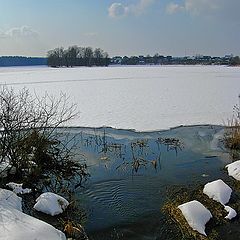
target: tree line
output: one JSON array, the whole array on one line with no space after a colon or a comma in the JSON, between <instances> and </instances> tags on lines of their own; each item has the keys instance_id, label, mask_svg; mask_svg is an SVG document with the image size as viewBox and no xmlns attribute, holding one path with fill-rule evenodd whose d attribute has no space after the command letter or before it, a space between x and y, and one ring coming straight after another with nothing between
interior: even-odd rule
<instances>
[{"instance_id":1,"label":"tree line","mask_svg":"<svg viewBox=\"0 0 240 240\"><path fill-rule=\"evenodd\" d=\"M240 57L238 56L236 56L232 58L230 62L230 65L233 66L240 66Z\"/></svg>"},{"instance_id":2,"label":"tree line","mask_svg":"<svg viewBox=\"0 0 240 240\"><path fill-rule=\"evenodd\" d=\"M67 48L69 49L65 49L62 47L56 48L47 52L47 62L48 66L55 67L64 67L83 66L108 66L110 62L109 56L107 52L106 52L100 48L98 48L94 49L90 47L85 47L71 46Z\"/></svg>"},{"instance_id":3,"label":"tree line","mask_svg":"<svg viewBox=\"0 0 240 240\"><path fill-rule=\"evenodd\" d=\"M192 56L185 56L181 57L165 56L157 54L153 56L148 55L146 56L130 56L132 57L124 56L116 56L112 58L111 59L111 64L132 65L194 65L198 64L207 65L221 65L240 66L240 60L239 56L227 55L223 57L205 56L200 55Z\"/></svg>"},{"instance_id":4,"label":"tree line","mask_svg":"<svg viewBox=\"0 0 240 240\"><path fill-rule=\"evenodd\" d=\"M30 66L41 65L45 65L47 64L47 60L46 58L36 57L32 57L14 56L4 56L0 57L0 65L1 67L14 66Z\"/></svg>"}]
</instances>

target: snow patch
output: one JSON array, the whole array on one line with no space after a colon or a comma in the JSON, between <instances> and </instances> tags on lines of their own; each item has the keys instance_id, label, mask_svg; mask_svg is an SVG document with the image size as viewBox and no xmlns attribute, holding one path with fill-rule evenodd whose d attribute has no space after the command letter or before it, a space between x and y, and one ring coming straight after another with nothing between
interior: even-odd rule
<instances>
[{"instance_id":1,"label":"snow patch","mask_svg":"<svg viewBox=\"0 0 240 240\"><path fill-rule=\"evenodd\" d=\"M227 165L226 167L228 171L229 176L231 176L235 179L239 181L240 181L240 160L236 161L232 163Z\"/></svg>"},{"instance_id":2,"label":"snow patch","mask_svg":"<svg viewBox=\"0 0 240 240\"><path fill-rule=\"evenodd\" d=\"M232 208L228 206L224 206L226 207L224 208L228 213L228 214L225 218L225 219L229 219L230 220L235 217L237 216L237 215L236 211Z\"/></svg>"},{"instance_id":3,"label":"snow patch","mask_svg":"<svg viewBox=\"0 0 240 240\"><path fill-rule=\"evenodd\" d=\"M16 172L16 167L14 167L10 164L10 160L6 157L5 157L0 164L0 177L3 178L7 177L9 173L10 174L15 174Z\"/></svg>"},{"instance_id":4,"label":"snow patch","mask_svg":"<svg viewBox=\"0 0 240 240\"><path fill-rule=\"evenodd\" d=\"M207 183L204 187L203 192L205 194L210 198L211 198L216 201L224 205L229 202L231 196L232 190L229 186L220 179L215 181Z\"/></svg>"},{"instance_id":5,"label":"snow patch","mask_svg":"<svg viewBox=\"0 0 240 240\"><path fill-rule=\"evenodd\" d=\"M32 190L28 188L23 189L22 186L24 184L19 184L12 182L8 183L5 185L12 189L14 193L18 194L22 194L31 193Z\"/></svg>"},{"instance_id":6,"label":"snow patch","mask_svg":"<svg viewBox=\"0 0 240 240\"><path fill-rule=\"evenodd\" d=\"M199 202L195 200L193 201L191 201L178 206L188 223L192 228L192 229L197 231L201 234L207 236L205 232L205 224L209 221L212 216L211 212L204 206Z\"/></svg>"},{"instance_id":7,"label":"snow patch","mask_svg":"<svg viewBox=\"0 0 240 240\"><path fill-rule=\"evenodd\" d=\"M34 209L50 215L53 216L57 215L63 212L69 204L69 203L67 200L60 196L56 194L50 192L46 192L46 193L41 194L36 200L37 203L34 205Z\"/></svg>"},{"instance_id":8,"label":"snow patch","mask_svg":"<svg viewBox=\"0 0 240 240\"><path fill-rule=\"evenodd\" d=\"M22 211L22 198L17 196L14 192L4 189L0 189L0 205L8 206L13 208L19 211Z\"/></svg>"}]
</instances>

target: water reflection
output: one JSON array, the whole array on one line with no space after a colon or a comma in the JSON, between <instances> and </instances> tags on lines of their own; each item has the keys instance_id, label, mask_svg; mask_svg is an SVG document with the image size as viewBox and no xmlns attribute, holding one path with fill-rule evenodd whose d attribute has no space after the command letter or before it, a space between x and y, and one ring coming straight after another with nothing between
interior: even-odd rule
<instances>
[{"instance_id":1,"label":"water reflection","mask_svg":"<svg viewBox=\"0 0 240 240\"><path fill-rule=\"evenodd\" d=\"M223 127L213 126L196 126L194 127L184 127L173 129L168 131L156 132L138 133L133 131L119 130L108 128L93 129L87 128L74 128L69 131L74 135L79 134L79 153L83 154L87 160L91 177L85 188L78 190L78 199L79 203L88 213L87 231L91 234L104 233L104 237L95 239L118 239L113 237L114 229L124 226L119 234L127 230L131 231L136 228L136 224L147 218L150 224L154 222L153 226L157 226L156 219L162 219L162 215L160 211L161 207L168 197L168 188L174 186L192 186L195 184L204 183L222 176L225 173L220 170L228 159L216 140ZM145 239L143 238L138 238L136 233L135 237L128 239ZM151 232L156 232L157 228Z\"/></svg>"}]
</instances>

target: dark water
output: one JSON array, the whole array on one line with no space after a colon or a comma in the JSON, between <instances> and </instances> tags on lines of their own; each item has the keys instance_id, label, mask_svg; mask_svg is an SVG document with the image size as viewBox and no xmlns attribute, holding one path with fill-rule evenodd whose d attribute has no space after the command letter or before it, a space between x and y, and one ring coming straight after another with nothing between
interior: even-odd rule
<instances>
[{"instance_id":1,"label":"dark water","mask_svg":"<svg viewBox=\"0 0 240 240\"><path fill-rule=\"evenodd\" d=\"M221 169L230 161L228 154L225 153L219 140L223 132L222 127L216 126L197 126L193 127L182 127L160 132L138 133L133 131L119 130L108 128L95 129L85 128L70 129L71 134L78 134L79 146L78 150L87 160L91 177L87 183L85 189L80 189L77 195L79 205L87 211L88 217L86 229L92 239L165 239L176 239L174 232L174 227L168 224L161 211L163 204L168 198L172 188L188 187L191 188L198 184L204 184L209 181L226 177L226 173ZM162 140L168 138L170 143Z\"/></svg>"}]
</instances>

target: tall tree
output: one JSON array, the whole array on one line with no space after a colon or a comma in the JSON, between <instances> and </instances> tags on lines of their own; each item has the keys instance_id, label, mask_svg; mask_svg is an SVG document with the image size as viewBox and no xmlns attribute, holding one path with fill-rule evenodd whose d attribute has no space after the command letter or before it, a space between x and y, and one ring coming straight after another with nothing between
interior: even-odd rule
<instances>
[{"instance_id":1,"label":"tall tree","mask_svg":"<svg viewBox=\"0 0 240 240\"><path fill-rule=\"evenodd\" d=\"M86 66L92 66L93 55L93 51L91 47L86 47L84 53L84 57L86 64Z\"/></svg>"}]
</instances>

